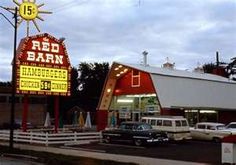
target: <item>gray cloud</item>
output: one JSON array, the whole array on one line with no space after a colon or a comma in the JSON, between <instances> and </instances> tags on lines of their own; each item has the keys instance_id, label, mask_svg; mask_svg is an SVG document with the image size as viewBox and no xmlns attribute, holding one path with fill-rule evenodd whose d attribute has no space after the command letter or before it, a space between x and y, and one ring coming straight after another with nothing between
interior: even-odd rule
<instances>
[{"instance_id":1,"label":"gray cloud","mask_svg":"<svg viewBox=\"0 0 236 165\"><path fill-rule=\"evenodd\" d=\"M115 61L135 63L140 63L142 59L141 53L145 50L149 51L148 60L151 65L160 66L165 62L167 56L171 61L176 63L176 68L192 70L196 66L199 61L202 64L214 61L215 51L220 51L222 60L226 61L235 55L236 51L234 43L236 42L235 30L236 2L233 0L197 0L193 1L185 0L118 0L76 0L66 1L64 0L52 1L39 0L35 3L45 3L44 9L49 9L54 12L52 15L42 15L45 21L37 21L42 32L46 32L58 38L62 37L66 38L65 42L70 58L72 64L75 65L82 61L92 62L96 61L101 62L111 62ZM1 57L12 56L12 49L13 29L5 22L1 20L0 33L4 38L0 37L0 43ZM19 27L19 39L25 35L25 26ZM1 70L0 78L7 81L11 75L3 75ZM8 68L9 62L0 61L0 65ZM10 6L14 6L12 3L5 0L3 5ZM31 27L31 34L35 34L36 30ZM12 58L5 58L10 61Z\"/></svg>"}]
</instances>

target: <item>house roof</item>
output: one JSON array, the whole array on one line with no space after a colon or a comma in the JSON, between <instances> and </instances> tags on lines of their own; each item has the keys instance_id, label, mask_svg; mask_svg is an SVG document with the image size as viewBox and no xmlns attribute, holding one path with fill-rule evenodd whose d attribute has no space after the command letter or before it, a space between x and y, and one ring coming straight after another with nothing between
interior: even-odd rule
<instances>
[{"instance_id":1,"label":"house roof","mask_svg":"<svg viewBox=\"0 0 236 165\"><path fill-rule=\"evenodd\" d=\"M136 69L150 74L158 98L160 102L160 105L164 108L173 108L196 109L225 109L236 110L236 82L223 77L211 74L190 72L189 71L170 69L163 68L134 64L118 63L114 63L114 65L122 65L125 67Z\"/></svg>"}]
</instances>

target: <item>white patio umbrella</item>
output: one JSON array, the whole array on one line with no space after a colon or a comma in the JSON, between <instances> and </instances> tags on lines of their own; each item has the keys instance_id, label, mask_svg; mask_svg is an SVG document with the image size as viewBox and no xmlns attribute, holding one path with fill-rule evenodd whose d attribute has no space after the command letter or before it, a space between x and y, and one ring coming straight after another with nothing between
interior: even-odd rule
<instances>
[{"instance_id":1,"label":"white patio umbrella","mask_svg":"<svg viewBox=\"0 0 236 165\"><path fill-rule=\"evenodd\" d=\"M47 111L46 115L45 124L44 122L44 127L49 127L51 124L49 111L48 113Z\"/></svg>"},{"instance_id":2,"label":"white patio umbrella","mask_svg":"<svg viewBox=\"0 0 236 165\"><path fill-rule=\"evenodd\" d=\"M90 112L87 112L87 115L85 123L85 127L87 128L91 128L92 127L91 122Z\"/></svg>"}]
</instances>

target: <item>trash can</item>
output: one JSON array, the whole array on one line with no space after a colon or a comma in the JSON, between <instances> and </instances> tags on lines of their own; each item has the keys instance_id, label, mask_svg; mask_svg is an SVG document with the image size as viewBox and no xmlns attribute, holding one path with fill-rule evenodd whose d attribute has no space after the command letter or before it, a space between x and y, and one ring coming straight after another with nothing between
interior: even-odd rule
<instances>
[{"instance_id":1,"label":"trash can","mask_svg":"<svg viewBox=\"0 0 236 165\"><path fill-rule=\"evenodd\" d=\"M222 164L224 163L228 163L232 164L236 163L236 135L229 135L231 136L224 137L222 140Z\"/></svg>"}]
</instances>

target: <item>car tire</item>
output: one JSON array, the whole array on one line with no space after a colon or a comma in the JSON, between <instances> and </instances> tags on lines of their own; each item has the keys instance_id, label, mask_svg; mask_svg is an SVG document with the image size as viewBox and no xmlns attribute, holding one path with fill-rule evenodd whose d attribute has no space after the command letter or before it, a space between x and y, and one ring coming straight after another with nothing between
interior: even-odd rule
<instances>
[{"instance_id":1,"label":"car tire","mask_svg":"<svg viewBox=\"0 0 236 165\"><path fill-rule=\"evenodd\" d=\"M141 139L136 139L135 138L134 143L136 146L141 146L143 143Z\"/></svg>"},{"instance_id":2,"label":"car tire","mask_svg":"<svg viewBox=\"0 0 236 165\"><path fill-rule=\"evenodd\" d=\"M106 136L104 139L105 144L106 143L110 143L111 141L111 140L110 136Z\"/></svg>"}]
</instances>

